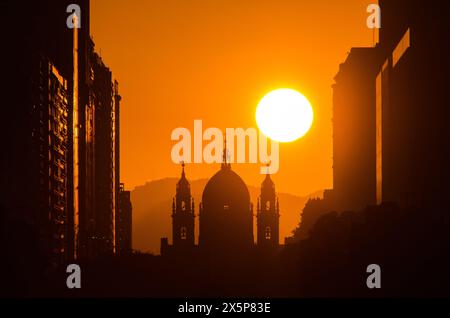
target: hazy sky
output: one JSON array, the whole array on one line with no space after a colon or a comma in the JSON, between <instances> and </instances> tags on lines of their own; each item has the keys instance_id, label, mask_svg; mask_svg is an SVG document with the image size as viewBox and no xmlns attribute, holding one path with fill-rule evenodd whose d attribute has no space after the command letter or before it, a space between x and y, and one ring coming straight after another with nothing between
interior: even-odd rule
<instances>
[{"instance_id":1,"label":"hazy sky","mask_svg":"<svg viewBox=\"0 0 450 318\"><path fill-rule=\"evenodd\" d=\"M178 127L187 127L193 132L194 119L202 119L204 128L256 127L255 110L260 98L273 89L286 87L295 89L303 93L313 105L315 118L312 128L304 138L292 143L280 145L280 170L273 178L279 191L302 195L332 186L332 79L352 46L371 46L373 42L372 31L366 27L366 6L377 1L363 0L321 1L281 0L91 0L91 29L97 49L119 82L122 97L121 114L121 180L131 189L148 181L168 177L179 176L181 168L170 160L171 149L174 144L170 137L172 130ZM259 173L260 164L234 164L233 169L239 173L248 184L259 185L263 178ZM186 167L188 179L209 178L219 169L219 165L191 164Z\"/></svg>"}]
</instances>

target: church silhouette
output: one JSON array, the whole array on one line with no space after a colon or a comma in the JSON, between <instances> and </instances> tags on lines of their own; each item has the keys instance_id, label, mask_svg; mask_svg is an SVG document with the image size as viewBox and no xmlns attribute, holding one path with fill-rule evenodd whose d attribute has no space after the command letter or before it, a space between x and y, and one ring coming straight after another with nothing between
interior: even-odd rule
<instances>
[{"instance_id":1,"label":"church silhouette","mask_svg":"<svg viewBox=\"0 0 450 318\"><path fill-rule=\"evenodd\" d=\"M173 199L172 210L172 244L170 245L167 237L161 238L161 255L170 257L200 256L207 256L220 259L222 257L252 255L257 251L263 254L274 254L280 249L279 238L279 204L275 189L275 185L268 173L261 185L261 192L258 199L256 212L257 234L256 245L254 239L253 225L255 217L253 203L251 203L249 191L245 183L239 175L231 169L231 164L227 162L226 147L224 147L221 169L213 176L209 180L204 188L198 214L195 213L195 204L190 189L190 185L186 177L184 161L182 165L181 177L176 186L176 194ZM199 229L198 246L195 242L195 216L199 217Z\"/></svg>"}]
</instances>

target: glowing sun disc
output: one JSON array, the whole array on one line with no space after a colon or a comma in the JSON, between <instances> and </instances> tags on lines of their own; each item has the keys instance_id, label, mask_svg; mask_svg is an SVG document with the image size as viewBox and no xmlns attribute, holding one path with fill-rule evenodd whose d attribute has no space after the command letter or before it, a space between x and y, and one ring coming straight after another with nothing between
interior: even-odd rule
<instances>
[{"instance_id":1,"label":"glowing sun disc","mask_svg":"<svg viewBox=\"0 0 450 318\"><path fill-rule=\"evenodd\" d=\"M313 120L313 110L311 104L304 95L292 89L288 89L284 88L275 90L270 92L262 98L257 107L256 114L256 121L259 128L263 134L273 140L281 142L290 142L298 139L304 136L310 130Z\"/></svg>"}]
</instances>

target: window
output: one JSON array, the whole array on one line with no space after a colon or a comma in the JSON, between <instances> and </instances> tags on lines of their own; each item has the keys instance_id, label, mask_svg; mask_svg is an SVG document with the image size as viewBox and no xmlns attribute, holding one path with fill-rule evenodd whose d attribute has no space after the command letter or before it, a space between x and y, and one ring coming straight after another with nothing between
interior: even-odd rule
<instances>
[{"instance_id":1,"label":"window","mask_svg":"<svg viewBox=\"0 0 450 318\"><path fill-rule=\"evenodd\" d=\"M224 210L227 210L225 211L229 210L229 205L224 205Z\"/></svg>"},{"instance_id":2,"label":"window","mask_svg":"<svg viewBox=\"0 0 450 318\"><path fill-rule=\"evenodd\" d=\"M271 227L269 226L268 225L265 229L265 238L266 240L270 240L271 238Z\"/></svg>"},{"instance_id":3,"label":"window","mask_svg":"<svg viewBox=\"0 0 450 318\"><path fill-rule=\"evenodd\" d=\"M181 210L184 211L186 210L186 203L183 199L183 201L181 201Z\"/></svg>"},{"instance_id":4,"label":"window","mask_svg":"<svg viewBox=\"0 0 450 318\"><path fill-rule=\"evenodd\" d=\"M187 238L187 228L185 227L181 227L180 232L180 236L181 240L186 240Z\"/></svg>"},{"instance_id":5,"label":"window","mask_svg":"<svg viewBox=\"0 0 450 318\"><path fill-rule=\"evenodd\" d=\"M266 204L266 210L270 210L271 206L271 202L269 201L267 201Z\"/></svg>"}]
</instances>

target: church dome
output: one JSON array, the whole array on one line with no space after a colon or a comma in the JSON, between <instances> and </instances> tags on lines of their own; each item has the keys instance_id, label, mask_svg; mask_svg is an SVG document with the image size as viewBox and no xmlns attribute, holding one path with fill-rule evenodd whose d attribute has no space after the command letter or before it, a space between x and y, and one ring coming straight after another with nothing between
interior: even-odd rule
<instances>
[{"instance_id":1,"label":"church dome","mask_svg":"<svg viewBox=\"0 0 450 318\"><path fill-rule=\"evenodd\" d=\"M240 207L245 207L248 209L250 202L250 197L248 189L246 185L239 175L229 168L222 168L209 180L204 189L202 199L204 207L213 207L211 206L219 207L228 206L230 209Z\"/></svg>"},{"instance_id":2,"label":"church dome","mask_svg":"<svg viewBox=\"0 0 450 318\"><path fill-rule=\"evenodd\" d=\"M247 249L253 246L253 215L248 188L242 179L233 171L229 165L223 164L221 170L216 173L208 182L203 192L202 201L200 208L199 229L199 246L208 250L213 250L220 253L238 253L244 249Z\"/></svg>"},{"instance_id":3,"label":"church dome","mask_svg":"<svg viewBox=\"0 0 450 318\"><path fill-rule=\"evenodd\" d=\"M239 253L252 247L253 245L253 211L250 201L250 197L248 189L241 177L231 170L231 165L227 163L226 148L224 145L224 152L222 165L220 170L209 180L204 189L202 197L202 202L200 206L199 227L199 245L203 250L215 251L226 254L230 253L234 254Z\"/></svg>"}]
</instances>

